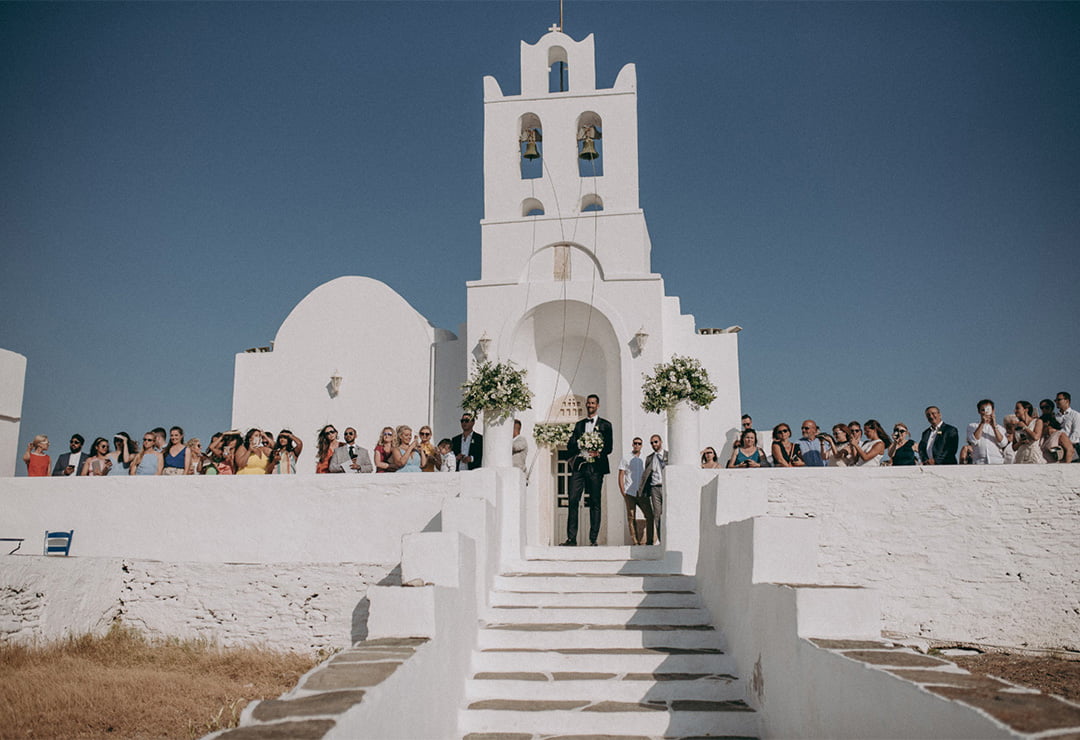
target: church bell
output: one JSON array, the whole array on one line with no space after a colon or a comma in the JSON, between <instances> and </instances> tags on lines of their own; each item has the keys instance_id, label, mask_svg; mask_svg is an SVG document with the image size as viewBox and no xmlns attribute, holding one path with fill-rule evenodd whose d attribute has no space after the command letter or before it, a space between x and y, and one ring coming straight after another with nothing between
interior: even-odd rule
<instances>
[{"instance_id":1,"label":"church bell","mask_svg":"<svg viewBox=\"0 0 1080 740\"><path fill-rule=\"evenodd\" d=\"M535 141L528 141L522 155L524 159L531 160L538 159L540 156Z\"/></svg>"},{"instance_id":2,"label":"church bell","mask_svg":"<svg viewBox=\"0 0 1080 740\"><path fill-rule=\"evenodd\" d=\"M594 160L599 156L595 147L593 139L587 138L582 141L582 146L579 154L579 158L585 160Z\"/></svg>"}]
</instances>

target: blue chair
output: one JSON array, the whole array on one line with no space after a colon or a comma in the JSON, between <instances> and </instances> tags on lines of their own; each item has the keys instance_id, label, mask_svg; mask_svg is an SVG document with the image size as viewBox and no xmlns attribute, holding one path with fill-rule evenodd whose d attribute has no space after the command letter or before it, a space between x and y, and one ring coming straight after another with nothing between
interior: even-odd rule
<instances>
[{"instance_id":1,"label":"blue chair","mask_svg":"<svg viewBox=\"0 0 1080 740\"><path fill-rule=\"evenodd\" d=\"M45 534L44 549L44 555L68 556L74 531L55 531L51 532L46 530Z\"/></svg>"}]
</instances>

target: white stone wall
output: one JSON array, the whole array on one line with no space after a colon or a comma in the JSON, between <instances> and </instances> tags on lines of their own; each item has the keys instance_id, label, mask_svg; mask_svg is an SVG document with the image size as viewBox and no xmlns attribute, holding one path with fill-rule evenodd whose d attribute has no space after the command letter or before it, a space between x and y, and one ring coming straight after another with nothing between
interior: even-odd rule
<instances>
[{"instance_id":1,"label":"white stone wall","mask_svg":"<svg viewBox=\"0 0 1080 740\"><path fill-rule=\"evenodd\" d=\"M4 536L27 538L20 553L40 553L44 530L75 530L70 554L80 557L122 557L177 562L307 563L314 562L399 562L403 533L439 530L442 502L482 484L481 473L443 474L244 476L14 478L0 479L0 502Z\"/></svg>"},{"instance_id":2,"label":"white stone wall","mask_svg":"<svg viewBox=\"0 0 1080 740\"><path fill-rule=\"evenodd\" d=\"M22 466L21 457L26 448L20 449L19 438L26 366L26 358L18 353L0 349L0 477L14 476L17 466Z\"/></svg>"},{"instance_id":3,"label":"white stone wall","mask_svg":"<svg viewBox=\"0 0 1080 740\"><path fill-rule=\"evenodd\" d=\"M366 563L247 564L177 563L109 558L49 558L38 556L0 559L0 640L26 644L88 633L103 634L117 621L153 637L202 638L224 646L257 645L306 653L345 647L365 636L367 609L366 593L371 584L397 584L397 574L390 564Z\"/></svg>"},{"instance_id":4,"label":"white stone wall","mask_svg":"<svg viewBox=\"0 0 1080 740\"><path fill-rule=\"evenodd\" d=\"M1080 465L970 466L858 469L782 469L717 472L718 494L721 498L767 495L770 516L816 518L819 536L817 577L820 582L865 585L878 589L882 595L883 629L938 640L953 640L995 645L1080 650L1080 537L1076 535L1080 512Z\"/></svg>"}]
</instances>

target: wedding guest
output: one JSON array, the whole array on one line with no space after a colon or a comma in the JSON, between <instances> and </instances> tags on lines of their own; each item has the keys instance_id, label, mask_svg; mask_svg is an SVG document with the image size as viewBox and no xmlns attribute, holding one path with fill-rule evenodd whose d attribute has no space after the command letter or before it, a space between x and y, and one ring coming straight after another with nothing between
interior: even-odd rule
<instances>
[{"instance_id":1,"label":"wedding guest","mask_svg":"<svg viewBox=\"0 0 1080 740\"><path fill-rule=\"evenodd\" d=\"M881 424L875 418L866 421L863 427L867 438L859 445L852 448L855 454L854 465L875 467L880 465L885 452L888 436Z\"/></svg>"},{"instance_id":2,"label":"wedding guest","mask_svg":"<svg viewBox=\"0 0 1080 740\"><path fill-rule=\"evenodd\" d=\"M109 456L109 441L102 437L98 437L93 442L90 448L90 454L83 463L79 475L84 476L104 476L109 474L113 463Z\"/></svg>"},{"instance_id":3,"label":"wedding guest","mask_svg":"<svg viewBox=\"0 0 1080 740\"><path fill-rule=\"evenodd\" d=\"M1034 416L1034 407L1029 401L1017 401L1014 410L1018 421L1011 442L1016 454L1014 460L1015 464L1044 464L1045 460L1039 447L1039 443L1042 437L1043 423L1040 419Z\"/></svg>"},{"instance_id":4,"label":"wedding guest","mask_svg":"<svg viewBox=\"0 0 1080 740\"><path fill-rule=\"evenodd\" d=\"M369 454L366 449L356 442L357 432L353 427L347 427L344 431L344 441L333 454L329 466L329 473L370 473L375 470Z\"/></svg>"},{"instance_id":5,"label":"wedding guest","mask_svg":"<svg viewBox=\"0 0 1080 740\"><path fill-rule=\"evenodd\" d=\"M288 429L282 429L278 434L267 467L267 474L295 474L297 460L303 449L303 442Z\"/></svg>"},{"instance_id":6,"label":"wedding guest","mask_svg":"<svg viewBox=\"0 0 1080 740\"><path fill-rule=\"evenodd\" d=\"M437 463L436 452L432 435L432 430L430 426L424 425L419 429L418 434L420 438L420 448L426 457L426 463L422 467L423 472L435 472Z\"/></svg>"},{"instance_id":7,"label":"wedding guest","mask_svg":"<svg viewBox=\"0 0 1080 740\"><path fill-rule=\"evenodd\" d=\"M218 432L212 435L210 442L200 458L198 465L198 473L205 475L215 475L219 474L219 465L224 460L222 447L223 433Z\"/></svg>"},{"instance_id":8,"label":"wedding guest","mask_svg":"<svg viewBox=\"0 0 1080 740\"><path fill-rule=\"evenodd\" d=\"M421 452L419 439L413 437L412 429L407 425L399 425L395 431L393 448L391 454L391 458L396 472L422 472L422 467L425 461L425 455Z\"/></svg>"},{"instance_id":9,"label":"wedding guest","mask_svg":"<svg viewBox=\"0 0 1080 740\"><path fill-rule=\"evenodd\" d=\"M331 424L327 424L319 431L317 445L316 474L323 474L328 473L331 459L336 450L339 445L336 428Z\"/></svg>"},{"instance_id":10,"label":"wedding guest","mask_svg":"<svg viewBox=\"0 0 1080 740\"><path fill-rule=\"evenodd\" d=\"M954 426L943 422L940 409L936 406L928 406L925 410L924 414L930 426L923 431L918 447L918 453L921 460L927 465L957 464L956 453L959 446L959 432Z\"/></svg>"},{"instance_id":11,"label":"wedding guest","mask_svg":"<svg viewBox=\"0 0 1080 740\"><path fill-rule=\"evenodd\" d=\"M799 439L797 443L800 449L800 456L805 466L816 467L822 467L826 465L825 454L825 441L818 436L818 427L815 421L808 419L803 422L801 429L804 436Z\"/></svg>"},{"instance_id":12,"label":"wedding guest","mask_svg":"<svg viewBox=\"0 0 1080 740\"><path fill-rule=\"evenodd\" d=\"M1007 414L1002 421L1006 431L1009 443L1002 451L1004 464L1015 464L1015 451L1012 446L1011 441L1015 432L1016 428L1018 424L1018 420L1015 414Z\"/></svg>"},{"instance_id":13,"label":"wedding guest","mask_svg":"<svg viewBox=\"0 0 1080 740\"><path fill-rule=\"evenodd\" d=\"M832 426L832 438L830 447L825 451L829 467L848 467L852 465L855 458L855 452L852 440L852 428L846 424L840 423Z\"/></svg>"},{"instance_id":14,"label":"wedding guest","mask_svg":"<svg viewBox=\"0 0 1080 740\"><path fill-rule=\"evenodd\" d=\"M764 451L758 446L756 431L748 428L743 430L740 435L739 444L734 450L726 466L728 468L748 468L769 467Z\"/></svg>"},{"instance_id":15,"label":"wedding guest","mask_svg":"<svg viewBox=\"0 0 1080 740\"><path fill-rule=\"evenodd\" d=\"M49 440L47 436L39 434L28 444L27 449L22 458L27 468L27 475L31 477L48 477L51 460L47 452L49 448Z\"/></svg>"},{"instance_id":16,"label":"wedding guest","mask_svg":"<svg viewBox=\"0 0 1080 740\"><path fill-rule=\"evenodd\" d=\"M512 442L512 466L519 468L522 472L526 472L526 463L528 447L528 443L526 438L521 433L522 426L520 421L515 419L513 423L514 436Z\"/></svg>"},{"instance_id":17,"label":"wedding guest","mask_svg":"<svg viewBox=\"0 0 1080 740\"><path fill-rule=\"evenodd\" d=\"M161 475L164 467L163 454L157 449L158 436L151 430L144 435L142 448L133 459L129 471L129 475L143 476L150 475Z\"/></svg>"},{"instance_id":18,"label":"wedding guest","mask_svg":"<svg viewBox=\"0 0 1080 740\"><path fill-rule=\"evenodd\" d=\"M483 436L474 432L475 418L470 412L463 412L460 421L462 433L452 438L452 446L458 461L458 471L478 469L482 466L483 450Z\"/></svg>"},{"instance_id":19,"label":"wedding guest","mask_svg":"<svg viewBox=\"0 0 1080 740\"><path fill-rule=\"evenodd\" d=\"M1076 454L1075 447L1063 431L1061 422L1057 420L1052 412L1042 416L1043 426L1043 436L1040 442L1040 447L1047 463L1072 463Z\"/></svg>"},{"instance_id":20,"label":"wedding guest","mask_svg":"<svg viewBox=\"0 0 1080 740\"><path fill-rule=\"evenodd\" d=\"M82 450L85 441L81 434L73 434L70 439L69 444L69 453L61 454L58 458L52 472L52 476L68 476L76 474L81 470L82 463L86 455Z\"/></svg>"},{"instance_id":21,"label":"wedding guest","mask_svg":"<svg viewBox=\"0 0 1080 740\"><path fill-rule=\"evenodd\" d=\"M971 459L973 464L1004 464L1004 458L1002 452L1009 443L1007 430L996 422L994 402L989 399L982 399L977 404L977 409L980 417L978 421L968 424L967 429L966 441L971 448ZM1052 410L1054 404L1050 403L1048 407Z\"/></svg>"},{"instance_id":22,"label":"wedding guest","mask_svg":"<svg viewBox=\"0 0 1080 740\"><path fill-rule=\"evenodd\" d=\"M384 427L378 440L373 450L375 473L390 473L396 470L392 456L394 445L395 432L393 427Z\"/></svg>"},{"instance_id":23,"label":"wedding guest","mask_svg":"<svg viewBox=\"0 0 1080 740\"><path fill-rule=\"evenodd\" d=\"M163 475L186 475L189 467L188 459L189 451L184 442L184 434L182 428L175 426L169 430L169 444L162 449L164 461Z\"/></svg>"},{"instance_id":24,"label":"wedding guest","mask_svg":"<svg viewBox=\"0 0 1080 740\"><path fill-rule=\"evenodd\" d=\"M915 441L911 439L909 431L905 424L899 423L894 425L892 441L888 449L889 458L891 466L915 466L917 462L917 451Z\"/></svg>"},{"instance_id":25,"label":"wedding guest","mask_svg":"<svg viewBox=\"0 0 1080 740\"><path fill-rule=\"evenodd\" d=\"M108 475L129 475L131 462L134 457L137 453L137 446L128 433L124 432L120 432L115 434L113 439L114 449L109 455L112 465L109 471Z\"/></svg>"},{"instance_id":26,"label":"wedding guest","mask_svg":"<svg viewBox=\"0 0 1080 740\"><path fill-rule=\"evenodd\" d=\"M1069 439L1075 449L1080 443L1080 413L1071 407L1071 394L1062 390L1056 394L1055 401L1057 408L1054 412L1055 418L1060 422L1062 430Z\"/></svg>"},{"instance_id":27,"label":"wedding guest","mask_svg":"<svg viewBox=\"0 0 1080 740\"><path fill-rule=\"evenodd\" d=\"M453 472L456 470L457 460L452 448L452 442L449 438L445 438L439 441L437 448L438 463L437 472Z\"/></svg>"},{"instance_id":28,"label":"wedding guest","mask_svg":"<svg viewBox=\"0 0 1080 740\"><path fill-rule=\"evenodd\" d=\"M185 443L188 449L187 464L188 466L185 471L185 475L194 475L199 473L199 468L202 458L202 451L201 440L198 438L191 438Z\"/></svg>"},{"instance_id":29,"label":"wedding guest","mask_svg":"<svg viewBox=\"0 0 1080 740\"><path fill-rule=\"evenodd\" d=\"M270 443L271 439L265 432L257 428L250 428L246 434L242 444L236 446L235 455L236 475L261 475L266 474L272 451Z\"/></svg>"},{"instance_id":30,"label":"wedding guest","mask_svg":"<svg viewBox=\"0 0 1080 740\"><path fill-rule=\"evenodd\" d=\"M701 469L718 469L722 467L718 462L716 452L713 447L710 446L703 449L701 455Z\"/></svg>"},{"instance_id":31,"label":"wedding guest","mask_svg":"<svg viewBox=\"0 0 1080 740\"><path fill-rule=\"evenodd\" d=\"M636 523L636 510L640 504L647 521L651 516L651 502L647 499L640 500L635 496L645 468L645 461L641 456L643 441L640 437L634 437L632 441L631 452L620 461L618 472L618 485L623 498L631 541L632 545L640 545L645 538L638 533Z\"/></svg>"},{"instance_id":32,"label":"wedding guest","mask_svg":"<svg viewBox=\"0 0 1080 740\"><path fill-rule=\"evenodd\" d=\"M167 441L167 431L162 427L158 427L152 430L152 433L155 438L155 447L159 452L165 449Z\"/></svg>"},{"instance_id":33,"label":"wedding guest","mask_svg":"<svg viewBox=\"0 0 1080 740\"><path fill-rule=\"evenodd\" d=\"M229 430L223 434L221 441L221 460L216 466L219 475L234 475L237 469L236 458L236 450L242 443L242 438L238 430Z\"/></svg>"},{"instance_id":34,"label":"wedding guest","mask_svg":"<svg viewBox=\"0 0 1080 740\"><path fill-rule=\"evenodd\" d=\"M799 445L791 441L791 430L789 424L781 423L774 427L772 435L772 455L774 467L801 467L805 465L801 457Z\"/></svg>"}]
</instances>

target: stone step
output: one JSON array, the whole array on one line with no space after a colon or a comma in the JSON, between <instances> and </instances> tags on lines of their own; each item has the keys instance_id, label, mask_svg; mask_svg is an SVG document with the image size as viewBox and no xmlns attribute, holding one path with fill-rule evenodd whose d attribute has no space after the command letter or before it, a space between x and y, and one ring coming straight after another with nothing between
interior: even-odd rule
<instances>
[{"instance_id":1,"label":"stone step","mask_svg":"<svg viewBox=\"0 0 1080 740\"><path fill-rule=\"evenodd\" d=\"M507 624L572 623L597 625L608 624L655 625L710 625L710 614L700 607L612 607L592 606L589 598L590 606L581 605L570 607L565 606L534 608L493 607L484 611L484 619L489 624Z\"/></svg>"},{"instance_id":2,"label":"stone step","mask_svg":"<svg viewBox=\"0 0 1080 740\"><path fill-rule=\"evenodd\" d=\"M502 627L493 627L480 630L478 637L478 647L482 649L499 648L537 650L554 650L584 648L601 648L605 649L636 648L723 649L722 635L710 626L706 629L692 629L676 626L665 629L654 629L641 627L569 625L511 625Z\"/></svg>"},{"instance_id":3,"label":"stone step","mask_svg":"<svg viewBox=\"0 0 1080 740\"><path fill-rule=\"evenodd\" d=\"M665 701L677 699L722 700L743 700L745 696L745 684L729 674L684 674L662 673L618 674L596 671L585 673L519 672L487 672L475 674L467 684L467 700L472 701L488 698L515 698L527 697L538 700L562 700L585 699L596 702L606 700L626 702L653 701Z\"/></svg>"},{"instance_id":4,"label":"stone step","mask_svg":"<svg viewBox=\"0 0 1080 740\"><path fill-rule=\"evenodd\" d=\"M569 608L585 606L596 607L643 607L654 608L697 607L701 605L701 601L697 594L692 592L607 592L584 594L568 594L553 592L522 592L494 591L489 594L492 607L527 607L532 608L555 607L565 607Z\"/></svg>"},{"instance_id":5,"label":"stone step","mask_svg":"<svg viewBox=\"0 0 1080 740\"><path fill-rule=\"evenodd\" d=\"M553 650L531 649L487 648L474 651L472 658L472 673L521 671L525 666L530 671L552 673L558 672L571 673L601 671L619 674L632 673L679 673L736 674L734 659L718 648L573 648L561 647Z\"/></svg>"},{"instance_id":6,"label":"stone step","mask_svg":"<svg viewBox=\"0 0 1080 740\"><path fill-rule=\"evenodd\" d=\"M530 560L571 561L611 561L622 564L626 564L649 560L662 560L666 554L664 548L657 546L604 546L592 547L526 546L525 551L525 559Z\"/></svg>"},{"instance_id":7,"label":"stone step","mask_svg":"<svg viewBox=\"0 0 1080 740\"><path fill-rule=\"evenodd\" d=\"M755 736L758 731L758 715L742 702L705 702L694 700L683 700L670 703L629 703L606 701L593 703L585 700L546 702L527 700L479 700L460 713L460 728L463 733L536 733L544 736L561 735L581 736L586 735L625 735L639 737L643 735L712 737L721 736Z\"/></svg>"},{"instance_id":8,"label":"stone step","mask_svg":"<svg viewBox=\"0 0 1080 740\"><path fill-rule=\"evenodd\" d=\"M546 592L569 593L622 592L694 592L695 586L693 577L684 575L603 575L583 574L569 575L557 573L507 573L496 576L494 586L496 590L510 592Z\"/></svg>"},{"instance_id":9,"label":"stone step","mask_svg":"<svg viewBox=\"0 0 1080 740\"><path fill-rule=\"evenodd\" d=\"M528 573L599 574L623 574L630 575L653 574L676 574L666 560L636 560L628 561L606 560L562 560L537 559L516 561L505 568L505 572Z\"/></svg>"}]
</instances>

